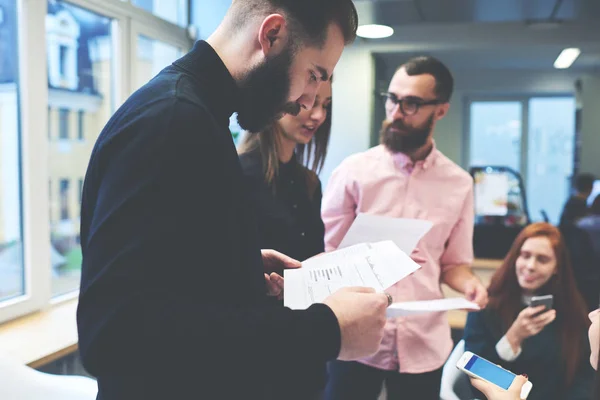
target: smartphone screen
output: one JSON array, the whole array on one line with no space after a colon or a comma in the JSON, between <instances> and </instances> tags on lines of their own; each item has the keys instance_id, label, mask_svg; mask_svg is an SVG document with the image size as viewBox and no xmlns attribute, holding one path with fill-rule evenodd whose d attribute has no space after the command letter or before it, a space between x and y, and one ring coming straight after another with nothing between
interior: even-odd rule
<instances>
[{"instance_id":1,"label":"smartphone screen","mask_svg":"<svg viewBox=\"0 0 600 400\"><path fill-rule=\"evenodd\" d=\"M512 373L501 368L490 362L475 355L473 355L465 366L465 369L478 376L506 390L509 388L516 376Z\"/></svg>"}]
</instances>

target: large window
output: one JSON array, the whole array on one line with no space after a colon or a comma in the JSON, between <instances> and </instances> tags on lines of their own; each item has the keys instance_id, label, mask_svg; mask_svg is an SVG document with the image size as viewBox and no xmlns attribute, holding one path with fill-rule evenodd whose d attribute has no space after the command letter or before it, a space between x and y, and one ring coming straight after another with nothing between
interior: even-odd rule
<instances>
[{"instance_id":1,"label":"large window","mask_svg":"<svg viewBox=\"0 0 600 400\"><path fill-rule=\"evenodd\" d=\"M56 297L58 301L75 296L79 287L82 259L79 226L84 179L91 152L98 136L111 116L133 91L150 79L163 68L190 49L192 44L186 29L181 27L187 25L187 1L51 0L34 1L16 0L0 0L1 19L0 24L0 322L44 307Z\"/></svg>"},{"instance_id":2,"label":"large window","mask_svg":"<svg viewBox=\"0 0 600 400\"><path fill-rule=\"evenodd\" d=\"M19 87L17 55L17 23L16 6L13 1L0 1L3 11L3 18L0 27L0 301L15 297L25 293L25 272L23 258L23 246L21 222L20 163L20 148L18 94Z\"/></svg>"},{"instance_id":3,"label":"large window","mask_svg":"<svg viewBox=\"0 0 600 400\"><path fill-rule=\"evenodd\" d=\"M183 27L187 26L188 22L188 13L187 0L132 0L132 4L156 15L156 16Z\"/></svg>"},{"instance_id":4,"label":"large window","mask_svg":"<svg viewBox=\"0 0 600 400\"><path fill-rule=\"evenodd\" d=\"M530 97L519 99L474 101L470 103L470 143L469 150L471 166L507 166L520 173L525 182L528 207L531 219L535 221L547 218L551 223L558 223L561 211L569 193L569 183L574 167L575 137L575 101L573 97Z\"/></svg>"},{"instance_id":5,"label":"large window","mask_svg":"<svg viewBox=\"0 0 600 400\"><path fill-rule=\"evenodd\" d=\"M527 180L526 185L529 209L534 220L539 218L543 210L551 222L557 224L564 204L569 194L570 188L570 181L574 168L575 140L575 116L576 106L574 97L552 97L548 98L533 98L529 100L527 172Z\"/></svg>"},{"instance_id":6,"label":"large window","mask_svg":"<svg viewBox=\"0 0 600 400\"><path fill-rule=\"evenodd\" d=\"M154 39L140 33L137 38L137 46L138 50L136 63L137 69L134 75L135 83L136 88L140 87L146 83L166 66L170 64L182 55L181 49L170 44Z\"/></svg>"},{"instance_id":7,"label":"large window","mask_svg":"<svg viewBox=\"0 0 600 400\"><path fill-rule=\"evenodd\" d=\"M476 166L490 165L495 166L508 166L518 171L520 167L521 147L521 122L522 108L520 102L506 101L496 101L492 102L472 102L470 110L470 125L471 129L470 142L471 165Z\"/></svg>"},{"instance_id":8,"label":"large window","mask_svg":"<svg viewBox=\"0 0 600 400\"><path fill-rule=\"evenodd\" d=\"M50 109L59 108L59 141L49 140L49 168L50 180L59 182L60 208L51 212L50 231L52 270L52 293L56 295L68 292L78 287L81 267L81 249L79 241L79 193L75 192L77 182L83 178L96 138L113 112L114 80L115 62L113 19L99 13L65 2L50 1L48 5L46 21L48 65L48 76L53 76L55 69L74 73L70 78L57 81L49 80L48 99ZM65 47L62 43L71 43L76 57L63 57ZM88 132L84 132L84 120L90 120ZM49 112L50 125L55 114ZM59 59L54 58L53 54L61 54ZM71 82L76 82L76 86L71 86Z\"/></svg>"}]
</instances>

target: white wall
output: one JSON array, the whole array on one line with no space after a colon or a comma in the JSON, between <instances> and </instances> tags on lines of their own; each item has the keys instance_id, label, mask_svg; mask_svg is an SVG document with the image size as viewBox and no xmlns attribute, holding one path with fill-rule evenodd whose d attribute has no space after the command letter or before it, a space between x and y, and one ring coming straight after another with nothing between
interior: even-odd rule
<instances>
[{"instance_id":1,"label":"white wall","mask_svg":"<svg viewBox=\"0 0 600 400\"><path fill-rule=\"evenodd\" d=\"M324 188L332 172L345 158L352 154L369 149L372 119L372 103L374 87L374 62L370 52L351 46L345 50L334 72L332 123L332 130L327 158L323 169L320 175Z\"/></svg>"}]
</instances>

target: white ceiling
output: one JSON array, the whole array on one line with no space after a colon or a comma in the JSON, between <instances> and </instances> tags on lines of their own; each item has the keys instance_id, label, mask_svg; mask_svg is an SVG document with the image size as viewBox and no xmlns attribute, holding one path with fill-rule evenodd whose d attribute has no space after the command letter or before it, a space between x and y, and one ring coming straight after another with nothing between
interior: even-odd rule
<instances>
[{"instance_id":1,"label":"white ceiling","mask_svg":"<svg viewBox=\"0 0 600 400\"><path fill-rule=\"evenodd\" d=\"M399 53L398 58L404 58L408 55L431 54L440 57L451 67L465 69L475 68L498 69L553 69L553 62L564 47L579 47L583 52L571 69L584 71L600 69L600 0L373 0L368 1L356 1L361 24L374 22L388 24L394 27L395 33L391 38L380 40L359 39L356 45L368 48L371 52L387 54L393 64L393 54Z\"/></svg>"}]
</instances>

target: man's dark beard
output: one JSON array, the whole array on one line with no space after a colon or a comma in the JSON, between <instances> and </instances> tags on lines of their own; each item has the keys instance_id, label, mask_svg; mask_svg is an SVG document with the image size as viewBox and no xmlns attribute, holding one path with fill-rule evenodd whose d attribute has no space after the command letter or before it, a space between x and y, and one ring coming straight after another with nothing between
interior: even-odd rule
<instances>
[{"instance_id":1,"label":"man's dark beard","mask_svg":"<svg viewBox=\"0 0 600 400\"><path fill-rule=\"evenodd\" d=\"M421 127L407 127L402 120L397 120L391 123L385 120L382 125L381 138L381 142L391 151L395 153L401 152L404 153L409 153L419 149L425 145L431 133L434 121L434 115L432 114ZM395 132L390 129L393 128L399 129L402 132Z\"/></svg>"},{"instance_id":2,"label":"man's dark beard","mask_svg":"<svg viewBox=\"0 0 600 400\"><path fill-rule=\"evenodd\" d=\"M241 97L238 109L238 123L244 129L250 132L259 132L286 113L296 115L300 112L300 107L299 103L286 103L289 95L290 85L290 68L292 63L293 53L290 45L288 48L271 59L249 71L239 84L241 93Z\"/></svg>"}]
</instances>

